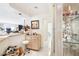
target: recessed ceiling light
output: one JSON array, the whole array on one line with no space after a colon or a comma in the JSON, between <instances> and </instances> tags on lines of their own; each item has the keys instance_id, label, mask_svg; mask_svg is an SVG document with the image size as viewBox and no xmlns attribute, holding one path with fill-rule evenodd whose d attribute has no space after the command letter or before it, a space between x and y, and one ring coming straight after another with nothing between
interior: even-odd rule
<instances>
[{"instance_id":1,"label":"recessed ceiling light","mask_svg":"<svg viewBox=\"0 0 79 59\"><path fill-rule=\"evenodd\" d=\"M37 9L38 7L37 6L33 7Z\"/></svg>"},{"instance_id":2,"label":"recessed ceiling light","mask_svg":"<svg viewBox=\"0 0 79 59\"><path fill-rule=\"evenodd\" d=\"M19 15L22 15L20 12Z\"/></svg>"}]
</instances>

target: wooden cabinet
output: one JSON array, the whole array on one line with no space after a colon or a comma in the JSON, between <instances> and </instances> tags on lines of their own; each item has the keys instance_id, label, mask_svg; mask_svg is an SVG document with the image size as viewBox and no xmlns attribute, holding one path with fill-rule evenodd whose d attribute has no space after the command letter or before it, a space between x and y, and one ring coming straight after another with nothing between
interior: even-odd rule
<instances>
[{"instance_id":1,"label":"wooden cabinet","mask_svg":"<svg viewBox=\"0 0 79 59\"><path fill-rule=\"evenodd\" d=\"M41 35L31 35L33 36L28 36L32 38L28 41L30 41L28 45L27 44L27 48L29 48L35 50L40 50L41 46Z\"/></svg>"}]
</instances>

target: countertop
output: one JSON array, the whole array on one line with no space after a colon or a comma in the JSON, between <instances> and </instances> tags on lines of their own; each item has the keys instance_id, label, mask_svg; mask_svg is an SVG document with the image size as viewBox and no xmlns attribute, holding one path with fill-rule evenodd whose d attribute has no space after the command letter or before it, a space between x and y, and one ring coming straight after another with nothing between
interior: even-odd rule
<instances>
[{"instance_id":1,"label":"countertop","mask_svg":"<svg viewBox=\"0 0 79 59\"><path fill-rule=\"evenodd\" d=\"M0 36L0 41L9 37L11 37L24 34L26 33L9 33L11 34L1 35Z\"/></svg>"}]
</instances>

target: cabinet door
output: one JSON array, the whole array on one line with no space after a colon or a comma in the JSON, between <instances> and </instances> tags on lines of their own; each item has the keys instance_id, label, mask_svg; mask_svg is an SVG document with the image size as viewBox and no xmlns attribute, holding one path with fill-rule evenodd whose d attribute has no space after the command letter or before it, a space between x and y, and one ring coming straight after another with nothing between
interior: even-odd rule
<instances>
[{"instance_id":1,"label":"cabinet door","mask_svg":"<svg viewBox=\"0 0 79 59\"><path fill-rule=\"evenodd\" d=\"M28 43L27 48L30 48L31 50L32 46L32 40L30 40L29 45Z\"/></svg>"},{"instance_id":2,"label":"cabinet door","mask_svg":"<svg viewBox=\"0 0 79 59\"><path fill-rule=\"evenodd\" d=\"M32 42L32 49L38 50L36 49L38 49L38 45L37 40L35 37Z\"/></svg>"},{"instance_id":3,"label":"cabinet door","mask_svg":"<svg viewBox=\"0 0 79 59\"><path fill-rule=\"evenodd\" d=\"M39 50L41 45L39 36L32 36L32 37L29 44L27 46L28 48L36 50Z\"/></svg>"},{"instance_id":4,"label":"cabinet door","mask_svg":"<svg viewBox=\"0 0 79 59\"><path fill-rule=\"evenodd\" d=\"M32 49L37 50L39 50L40 46L39 40L40 41L38 37L34 37L33 39L32 37Z\"/></svg>"}]
</instances>

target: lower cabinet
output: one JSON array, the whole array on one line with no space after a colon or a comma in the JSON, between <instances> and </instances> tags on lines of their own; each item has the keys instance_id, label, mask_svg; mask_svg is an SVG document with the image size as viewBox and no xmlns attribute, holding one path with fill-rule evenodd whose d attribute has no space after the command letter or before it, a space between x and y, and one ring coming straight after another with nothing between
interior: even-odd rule
<instances>
[{"instance_id":1,"label":"lower cabinet","mask_svg":"<svg viewBox=\"0 0 79 59\"><path fill-rule=\"evenodd\" d=\"M33 35L29 37L31 37L32 38L28 41L30 41L28 45L27 44L27 48L29 48L35 50L40 50L41 46L41 35Z\"/></svg>"}]
</instances>

